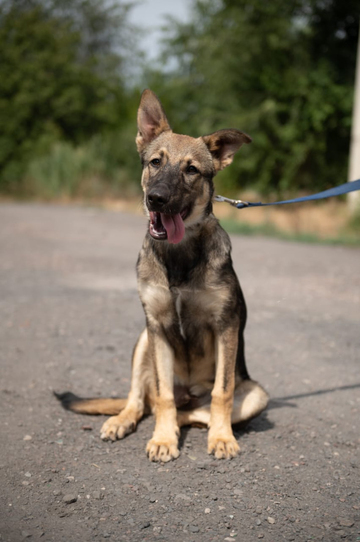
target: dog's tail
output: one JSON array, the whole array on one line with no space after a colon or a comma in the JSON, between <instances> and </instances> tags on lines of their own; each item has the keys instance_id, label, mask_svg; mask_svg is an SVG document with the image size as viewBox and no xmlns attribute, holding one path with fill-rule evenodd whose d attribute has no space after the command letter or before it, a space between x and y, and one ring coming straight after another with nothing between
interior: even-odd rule
<instances>
[{"instance_id":1,"label":"dog's tail","mask_svg":"<svg viewBox=\"0 0 360 542\"><path fill-rule=\"evenodd\" d=\"M54 392L55 395L65 409L78 413L84 414L101 415L99 414L108 415L116 415L125 408L128 399L112 398L81 398L70 392L66 392L59 394Z\"/></svg>"}]
</instances>

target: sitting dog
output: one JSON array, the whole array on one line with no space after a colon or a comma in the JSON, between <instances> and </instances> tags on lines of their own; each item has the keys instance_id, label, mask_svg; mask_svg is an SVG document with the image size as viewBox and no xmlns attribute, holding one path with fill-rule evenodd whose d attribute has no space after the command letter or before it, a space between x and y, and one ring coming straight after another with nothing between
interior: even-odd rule
<instances>
[{"instance_id":1,"label":"sitting dog","mask_svg":"<svg viewBox=\"0 0 360 542\"><path fill-rule=\"evenodd\" d=\"M143 166L142 183L145 210L149 220L148 228L137 263L138 290L146 318L146 326L139 338L133 352L131 388L127 399L80 399L69 393L58 396L65 407L77 412L93 414L115 414L102 425L101 439L115 441L134 431L139 421L146 412L155 414L155 429L146 449L150 460L167 462L179 456L178 442L180 426L203 424L208 427L208 452L218 458L233 458L240 450L232 431L232 424L246 421L260 414L267 407L268 395L258 383L250 379L245 363L243 334L246 321L246 304L232 264L230 239L213 214L212 205L214 190L213 179L217 172L230 164L236 151L245 143L251 143L251 138L243 132L233 129L226 129L198 138L173 133L159 100L151 90L144 90L138 112L138 131L136 142Z\"/></svg>"}]
</instances>

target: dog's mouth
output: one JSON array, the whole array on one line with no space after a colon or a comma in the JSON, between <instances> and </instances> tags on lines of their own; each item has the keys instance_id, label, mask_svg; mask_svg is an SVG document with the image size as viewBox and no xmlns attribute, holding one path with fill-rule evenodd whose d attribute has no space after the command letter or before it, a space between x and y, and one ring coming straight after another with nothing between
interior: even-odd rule
<instances>
[{"instance_id":1,"label":"dog's mouth","mask_svg":"<svg viewBox=\"0 0 360 542\"><path fill-rule=\"evenodd\" d=\"M157 240L168 240L169 243L173 244L177 244L183 239L185 232L185 228L184 221L188 215L189 210L186 208L179 213L175 214L168 214L149 211L150 215L150 219L149 232L152 237Z\"/></svg>"}]
</instances>

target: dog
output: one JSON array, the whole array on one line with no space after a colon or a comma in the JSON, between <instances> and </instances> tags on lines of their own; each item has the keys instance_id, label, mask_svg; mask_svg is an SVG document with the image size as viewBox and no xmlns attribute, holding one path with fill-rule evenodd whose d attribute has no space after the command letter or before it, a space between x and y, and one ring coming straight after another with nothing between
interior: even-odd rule
<instances>
[{"instance_id":1,"label":"dog","mask_svg":"<svg viewBox=\"0 0 360 542\"><path fill-rule=\"evenodd\" d=\"M260 414L267 407L268 395L260 384L250 379L245 362L243 336L246 320L246 304L232 264L230 239L213 214L214 176L233 161L234 154L244 144L251 143L251 138L243 132L233 129L225 129L197 138L172 132L160 101L152 91L147 89L142 95L137 117L138 127L136 142L143 168L141 182L144 195L144 208L149 220L147 232L137 262L138 291L146 317L146 327L140 335L133 352L131 388L127 399L81 399L68 392L58 396L64 407L80 413L113 415L102 426L101 439L115 441L134 431L140 419L147 413L155 414L155 430L145 449L151 461L169 462L179 456L178 440L180 428L186 425L204 425L208 427L208 453L219 459L230 459L238 454L239 446L233 434L232 425L250 420Z\"/></svg>"}]
</instances>

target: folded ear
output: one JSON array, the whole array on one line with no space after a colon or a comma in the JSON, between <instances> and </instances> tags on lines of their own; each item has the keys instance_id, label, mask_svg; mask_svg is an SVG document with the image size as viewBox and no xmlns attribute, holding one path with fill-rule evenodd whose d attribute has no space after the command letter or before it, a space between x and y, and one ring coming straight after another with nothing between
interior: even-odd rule
<instances>
[{"instance_id":1,"label":"folded ear","mask_svg":"<svg viewBox=\"0 0 360 542\"><path fill-rule=\"evenodd\" d=\"M136 139L137 148L139 153L142 153L145 147L161 133L171 129L161 104L156 95L150 90L146 88L142 94L137 116L138 132Z\"/></svg>"},{"instance_id":2,"label":"folded ear","mask_svg":"<svg viewBox=\"0 0 360 542\"><path fill-rule=\"evenodd\" d=\"M232 163L234 155L244 143L249 144L252 140L248 135L235 129L224 129L202 137L203 140L207 146L212 156L216 172L220 171L230 164Z\"/></svg>"}]
</instances>

